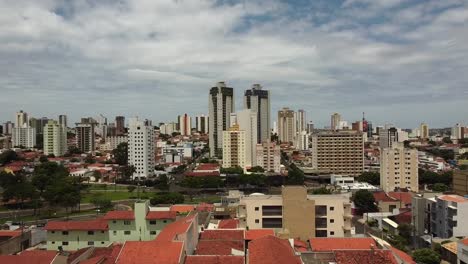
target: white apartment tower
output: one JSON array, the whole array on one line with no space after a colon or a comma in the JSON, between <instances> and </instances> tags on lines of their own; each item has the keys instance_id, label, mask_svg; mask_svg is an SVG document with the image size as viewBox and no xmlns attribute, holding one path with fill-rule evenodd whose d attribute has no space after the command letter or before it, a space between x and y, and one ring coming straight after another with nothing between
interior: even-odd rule
<instances>
[{"instance_id":1,"label":"white apartment tower","mask_svg":"<svg viewBox=\"0 0 468 264\"><path fill-rule=\"evenodd\" d=\"M65 115L59 115L59 124L66 128L67 128L67 116Z\"/></svg>"},{"instance_id":2,"label":"white apartment tower","mask_svg":"<svg viewBox=\"0 0 468 264\"><path fill-rule=\"evenodd\" d=\"M22 110L19 111L21 112L17 112L15 118L15 127L20 128L25 127L22 125L27 124L25 125L29 126L29 123L28 114Z\"/></svg>"},{"instance_id":3,"label":"white apartment tower","mask_svg":"<svg viewBox=\"0 0 468 264\"><path fill-rule=\"evenodd\" d=\"M279 140L284 143L289 142L294 142L296 128L295 127L295 116L294 111L286 107L285 107L278 111L278 132Z\"/></svg>"},{"instance_id":4,"label":"white apartment tower","mask_svg":"<svg viewBox=\"0 0 468 264\"><path fill-rule=\"evenodd\" d=\"M309 138L310 134L305 131L305 130L303 131L298 133L298 135L296 139L296 149L301 150L308 150L309 148Z\"/></svg>"},{"instance_id":5,"label":"white apartment tower","mask_svg":"<svg viewBox=\"0 0 468 264\"><path fill-rule=\"evenodd\" d=\"M43 146L45 155L49 155L53 154L55 157L62 156L67 152L67 127L63 125L63 123L58 122L54 120L48 120L48 123L44 126L43 131Z\"/></svg>"},{"instance_id":6,"label":"white apartment tower","mask_svg":"<svg viewBox=\"0 0 468 264\"><path fill-rule=\"evenodd\" d=\"M334 113L333 115L332 113L331 120L331 130L338 130L340 126L341 119L341 115L338 113Z\"/></svg>"},{"instance_id":7,"label":"white apartment tower","mask_svg":"<svg viewBox=\"0 0 468 264\"><path fill-rule=\"evenodd\" d=\"M229 128L230 120L230 114L235 111L234 105L233 88L227 87L224 82L218 82L216 86L210 89L209 98L209 140L210 156L214 157L215 156L220 157L223 152L223 132Z\"/></svg>"},{"instance_id":8,"label":"white apartment tower","mask_svg":"<svg viewBox=\"0 0 468 264\"><path fill-rule=\"evenodd\" d=\"M304 110L300 109L295 113L296 115L296 133L299 134L307 129L306 124L306 113Z\"/></svg>"},{"instance_id":9,"label":"white apartment tower","mask_svg":"<svg viewBox=\"0 0 468 264\"><path fill-rule=\"evenodd\" d=\"M421 139L428 139L429 137L429 128L427 124L425 123L421 123L420 127Z\"/></svg>"},{"instance_id":10,"label":"white apartment tower","mask_svg":"<svg viewBox=\"0 0 468 264\"><path fill-rule=\"evenodd\" d=\"M208 116L202 115L198 116L196 116L195 121L196 124L195 125L197 131L203 134L208 134L209 130L209 120Z\"/></svg>"},{"instance_id":11,"label":"white apartment tower","mask_svg":"<svg viewBox=\"0 0 468 264\"><path fill-rule=\"evenodd\" d=\"M245 165L247 167L252 167L256 166L256 148L258 136L258 128L257 123L258 125L257 117L258 117L257 113L249 109L245 109L240 111L236 113L232 113L230 118L231 126L237 124L240 130L245 131L245 149L246 151L245 156L246 160Z\"/></svg>"},{"instance_id":12,"label":"white apartment tower","mask_svg":"<svg viewBox=\"0 0 468 264\"><path fill-rule=\"evenodd\" d=\"M386 192L395 191L395 188L406 188L414 192L418 192L418 153L417 149L404 148L403 143L394 143L392 147L383 149L380 158L380 166L381 188Z\"/></svg>"},{"instance_id":13,"label":"white apartment tower","mask_svg":"<svg viewBox=\"0 0 468 264\"><path fill-rule=\"evenodd\" d=\"M80 123L76 123L76 140L77 148L86 153L87 152L91 152L95 150L95 129L96 123L94 119L92 118L82 118Z\"/></svg>"},{"instance_id":14,"label":"white apartment tower","mask_svg":"<svg viewBox=\"0 0 468 264\"><path fill-rule=\"evenodd\" d=\"M223 131L223 158L222 167L227 168L239 166L239 167L244 168L246 167L246 136L245 131L241 130L240 129L239 125L234 125L226 131Z\"/></svg>"},{"instance_id":15,"label":"white apartment tower","mask_svg":"<svg viewBox=\"0 0 468 264\"><path fill-rule=\"evenodd\" d=\"M137 117L138 118L131 118L129 122L128 139L128 161L129 165L133 165L135 167L135 171L132 178L137 179L145 178L153 176L154 172L155 160L155 153L154 130L150 120L141 120Z\"/></svg>"},{"instance_id":16,"label":"white apartment tower","mask_svg":"<svg viewBox=\"0 0 468 264\"><path fill-rule=\"evenodd\" d=\"M182 136L186 136L191 135L191 117L186 114L179 116L179 120L178 121L180 125L180 132Z\"/></svg>"},{"instance_id":17,"label":"white apartment tower","mask_svg":"<svg viewBox=\"0 0 468 264\"><path fill-rule=\"evenodd\" d=\"M451 133L451 138L456 140L465 138L464 137L465 129L463 125L461 123L457 123L453 128L452 126Z\"/></svg>"},{"instance_id":18,"label":"white apartment tower","mask_svg":"<svg viewBox=\"0 0 468 264\"><path fill-rule=\"evenodd\" d=\"M12 128L12 143L14 147L17 147L22 146L26 148L34 148L36 144L36 129L29 126L28 125L27 123L23 123L21 126L17 127L16 126Z\"/></svg>"},{"instance_id":19,"label":"white apartment tower","mask_svg":"<svg viewBox=\"0 0 468 264\"><path fill-rule=\"evenodd\" d=\"M278 173L280 172L281 158L280 146L275 144L274 142L266 141L256 145L256 166L259 166L265 169L265 171Z\"/></svg>"},{"instance_id":20,"label":"white apartment tower","mask_svg":"<svg viewBox=\"0 0 468 264\"><path fill-rule=\"evenodd\" d=\"M261 84L254 84L250 90L245 90L244 101L244 109L251 109L252 111L257 113L257 129L258 133L256 143L260 143L263 141L270 139L270 127L271 129L270 120L270 92L267 90L263 90Z\"/></svg>"}]
</instances>

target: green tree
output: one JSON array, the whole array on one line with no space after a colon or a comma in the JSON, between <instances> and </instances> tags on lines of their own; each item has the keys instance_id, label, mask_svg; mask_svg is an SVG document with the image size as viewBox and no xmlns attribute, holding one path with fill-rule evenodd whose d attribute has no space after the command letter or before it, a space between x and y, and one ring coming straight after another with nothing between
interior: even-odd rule
<instances>
[{"instance_id":1,"label":"green tree","mask_svg":"<svg viewBox=\"0 0 468 264\"><path fill-rule=\"evenodd\" d=\"M429 248L424 248L420 249L414 250L412 255L414 260L418 263L425 264L439 264L440 262L440 255L436 252L432 250Z\"/></svg>"},{"instance_id":2,"label":"green tree","mask_svg":"<svg viewBox=\"0 0 468 264\"><path fill-rule=\"evenodd\" d=\"M234 166L236 167L226 168L221 168L220 172L224 174L237 174L239 175L243 174L244 170L239 166Z\"/></svg>"},{"instance_id":3,"label":"green tree","mask_svg":"<svg viewBox=\"0 0 468 264\"><path fill-rule=\"evenodd\" d=\"M136 188L136 186L131 185L127 186L127 188L128 192L132 193Z\"/></svg>"},{"instance_id":4,"label":"green tree","mask_svg":"<svg viewBox=\"0 0 468 264\"><path fill-rule=\"evenodd\" d=\"M71 155L78 154L82 154L82 152L78 147L74 146L70 146L68 149L68 154Z\"/></svg>"},{"instance_id":5,"label":"green tree","mask_svg":"<svg viewBox=\"0 0 468 264\"><path fill-rule=\"evenodd\" d=\"M446 192L448 190L448 186L446 184L442 183L437 183L432 186L432 190L436 192Z\"/></svg>"},{"instance_id":6,"label":"green tree","mask_svg":"<svg viewBox=\"0 0 468 264\"><path fill-rule=\"evenodd\" d=\"M407 245L408 244L411 242L412 234L413 230L411 225L409 224L403 223L399 225L398 226L397 231L398 229L398 234L405 239Z\"/></svg>"},{"instance_id":7,"label":"green tree","mask_svg":"<svg viewBox=\"0 0 468 264\"><path fill-rule=\"evenodd\" d=\"M358 181L361 182L366 182L373 185L380 185L380 173L376 172L364 172L358 177Z\"/></svg>"},{"instance_id":8,"label":"green tree","mask_svg":"<svg viewBox=\"0 0 468 264\"><path fill-rule=\"evenodd\" d=\"M303 171L299 169L296 165L292 164L291 165L288 171L287 182L288 185L303 185L304 183L304 179L305 179Z\"/></svg>"},{"instance_id":9,"label":"green tree","mask_svg":"<svg viewBox=\"0 0 468 264\"><path fill-rule=\"evenodd\" d=\"M120 166L118 170L119 172L120 177L123 179L129 179L133 174L136 170L134 166L132 165L128 165L126 166Z\"/></svg>"},{"instance_id":10,"label":"green tree","mask_svg":"<svg viewBox=\"0 0 468 264\"><path fill-rule=\"evenodd\" d=\"M128 164L128 143L123 142L118 145L116 149L112 150L112 153L114 157L115 162L120 165L123 166L129 165Z\"/></svg>"},{"instance_id":11,"label":"green tree","mask_svg":"<svg viewBox=\"0 0 468 264\"><path fill-rule=\"evenodd\" d=\"M96 163L95 162L95 160L92 155L87 155L85 159L84 160L85 163L90 164Z\"/></svg>"},{"instance_id":12,"label":"green tree","mask_svg":"<svg viewBox=\"0 0 468 264\"><path fill-rule=\"evenodd\" d=\"M264 186L266 181L266 176L262 174L257 174L254 173L250 174L243 174L239 176L239 182L242 184L247 184L255 186Z\"/></svg>"},{"instance_id":13,"label":"green tree","mask_svg":"<svg viewBox=\"0 0 468 264\"><path fill-rule=\"evenodd\" d=\"M68 214L69 209L79 204L81 199L81 190L80 186L79 179L70 177L66 177L64 178L60 178L56 180L50 185L45 189L44 196L45 200L52 206L59 206L65 208Z\"/></svg>"},{"instance_id":14,"label":"green tree","mask_svg":"<svg viewBox=\"0 0 468 264\"><path fill-rule=\"evenodd\" d=\"M312 194L318 195L319 194L331 194L331 190L330 190L325 187L320 187L322 188L314 189L312 192Z\"/></svg>"},{"instance_id":15,"label":"green tree","mask_svg":"<svg viewBox=\"0 0 468 264\"><path fill-rule=\"evenodd\" d=\"M183 164L185 165L181 165L175 168L170 172L173 174L182 174L186 171L187 167L187 165Z\"/></svg>"},{"instance_id":16,"label":"green tree","mask_svg":"<svg viewBox=\"0 0 468 264\"><path fill-rule=\"evenodd\" d=\"M265 169L263 167L259 166L255 166L253 167L247 171L254 173L261 173L265 172Z\"/></svg>"},{"instance_id":17,"label":"green tree","mask_svg":"<svg viewBox=\"0 0 468 264\"><path fill-rule=\"evenodd\" d=\"M30 200L37 199L37 191L35 187L28 181L24 175L15 175L9 174L13 176L3 175L1 177L8 177L2 181L2 185L3 191L2 195L3 201L8 201L14 199L21 207L25 201Z\"/></svg>"},{"instance_id":18,"label":"green tree","mask_svg":"<svg viewBox=\"0 0 468 264\"><path fill-rule=\"evenodd\" d=\"M41 156L40 156L39 160L41 163L48 162L48 160L47 156L43 155Z\"/></svg>"},{"instance_id":19,"label":"green tree","mask_svg":"<svg viewBox=\"0 0 468 264\"><path fill-rule=\"evenodd\" d=\"M157 183L155 186L157 188L161 190L168 190L169 188L168 178L166 174L163 174L159 175Z\"/></svg>"},{"instance_id":20,"label":"green tree","mask_svg":"<svg viewBox=\"0 0 468 264\"><path fill-rule=\"evenodd\" d=\"M0 154L0 165L4 165L11 162L11 161L18 160L19 158L16 152L12 150L7 150Z\"/></svg>"},{"instance_id":21,"label":"green tree","mask_svg":"<svg viewBox=\"0 0 468 264\"><path fill-rule=\"evenodd\" d=\"M95 179L96 183L97 182L102 178L102 175L100 171L96 170L92 172L92 174Z\"/></svg>"},{"instance_id":22,"label":"green tree","mask_svg":"<svg viewBox=\"0 0 468 264\"><path fill-rule=\"evenodd\" d=\"M442 140L444 143L451 144L453 143L451 139L449 138L451 137L444 137Z\"/></svg>"},{"instance_id":23,"label":"green tree","mask_svg":"<svg viewBox=\"0 0 468 264\"><path fill-rule=\"evenodd\" d=\"M173 192L162 192L160 193L156 193L152 199L151 198L150 202L152 205L163 204L174 204L183 203L184 201L184 197L182 194Z\"/></svg>"},{"instance_id":24,"label":"green tree","mask_svg":"<svg viewBox=\"0 0 468 264\"><path fill-rule=\"evenodd\" d=\"M375 199L373 195L370 191L366 190L359 190L354 194L353 199L355 206L358 208L363 212L367 213L368 212L374 212L378 210L378 209L375 203Z\"/></svg>"}]
</instances>

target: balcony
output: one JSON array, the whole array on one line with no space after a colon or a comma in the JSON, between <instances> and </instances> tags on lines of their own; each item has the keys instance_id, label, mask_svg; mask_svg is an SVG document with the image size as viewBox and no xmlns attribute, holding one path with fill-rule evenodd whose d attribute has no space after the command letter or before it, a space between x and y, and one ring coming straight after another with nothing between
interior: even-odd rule
<instances>
[{"instance_id":1,"label":"balcony","mask_svg":"<svg viewBox=\"0 0 468 264\"><path fill-rule=\"evenodd\" d=\"M282 206L262 206L262 215L265 216L282 216Z\"/></svg>"},{"instance_id":2,"label":"balcony","mask_svg":"<svg viewBox=\"0 0 468 264\"><path fill-rule=\"evenodd\" d=\"M327 215L327 206L315 206L315 211L316 217L326 217Z\"/></svg>"},{"instance_id":3,"label":"balcony","mask_svg":"<svg viewBox=\"0 0 468 264\"><path fill-rule=\"evenodd\" d=\"M316 218L315 221L315 227L318 228L327 228L327 218Z\"/></svg>"}]
</instances>

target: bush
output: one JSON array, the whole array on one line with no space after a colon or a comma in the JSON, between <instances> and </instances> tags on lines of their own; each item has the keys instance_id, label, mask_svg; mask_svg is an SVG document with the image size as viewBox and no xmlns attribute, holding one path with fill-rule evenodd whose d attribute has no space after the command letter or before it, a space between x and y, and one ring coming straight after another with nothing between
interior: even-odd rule
<instances>
[{"instance_id":1,"label":"bush","mask_svg":"<svg viewBox=\"0 0 468 264\"><path fill-rule=\"evenodd\" d=\"M127 188L128 192L132 193L136 188L136 186L130 185L131 186L127 186Z\"/></svg>"},{"instance_id":2,"label":"bush","mask_svg":"<svg viewBox=\"0 0 468 264\"><path fill-rule=\"evenodd\" d=\"M421 248L423 249L418 249L414 251L412 255L414 260L418 263L431 264L439 264L440 262L440 255L436 252L428 248Z\"/></svg>"},{"instance_id":3,"label":"bush","mask_svg":"<svg viewBox=\"0 0 468 264\"><path fill-rule=\"evenodd\" d=\"M182 194L173 192L164 192L162 193L156 193L152 199L151 198L150 202L152 205L163 204L174 204L183 203L184 201L184 197Z\"/></svg>"}]
</instances>

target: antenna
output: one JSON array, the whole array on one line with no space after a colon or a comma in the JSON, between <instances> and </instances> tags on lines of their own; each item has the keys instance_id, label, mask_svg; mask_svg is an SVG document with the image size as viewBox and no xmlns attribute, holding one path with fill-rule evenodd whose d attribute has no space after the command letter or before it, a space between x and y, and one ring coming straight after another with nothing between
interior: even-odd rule
<instances>
[{"instance_id":1,"label":"antenna","mask_svg":"<svg viewBox=\"0 0 468 264\"><path fill-rule=\"evenodd\" d=\"M365 121L365 112L362 112L363 117L362 118L363 121Z\"/></svg>"}]
</instances>

